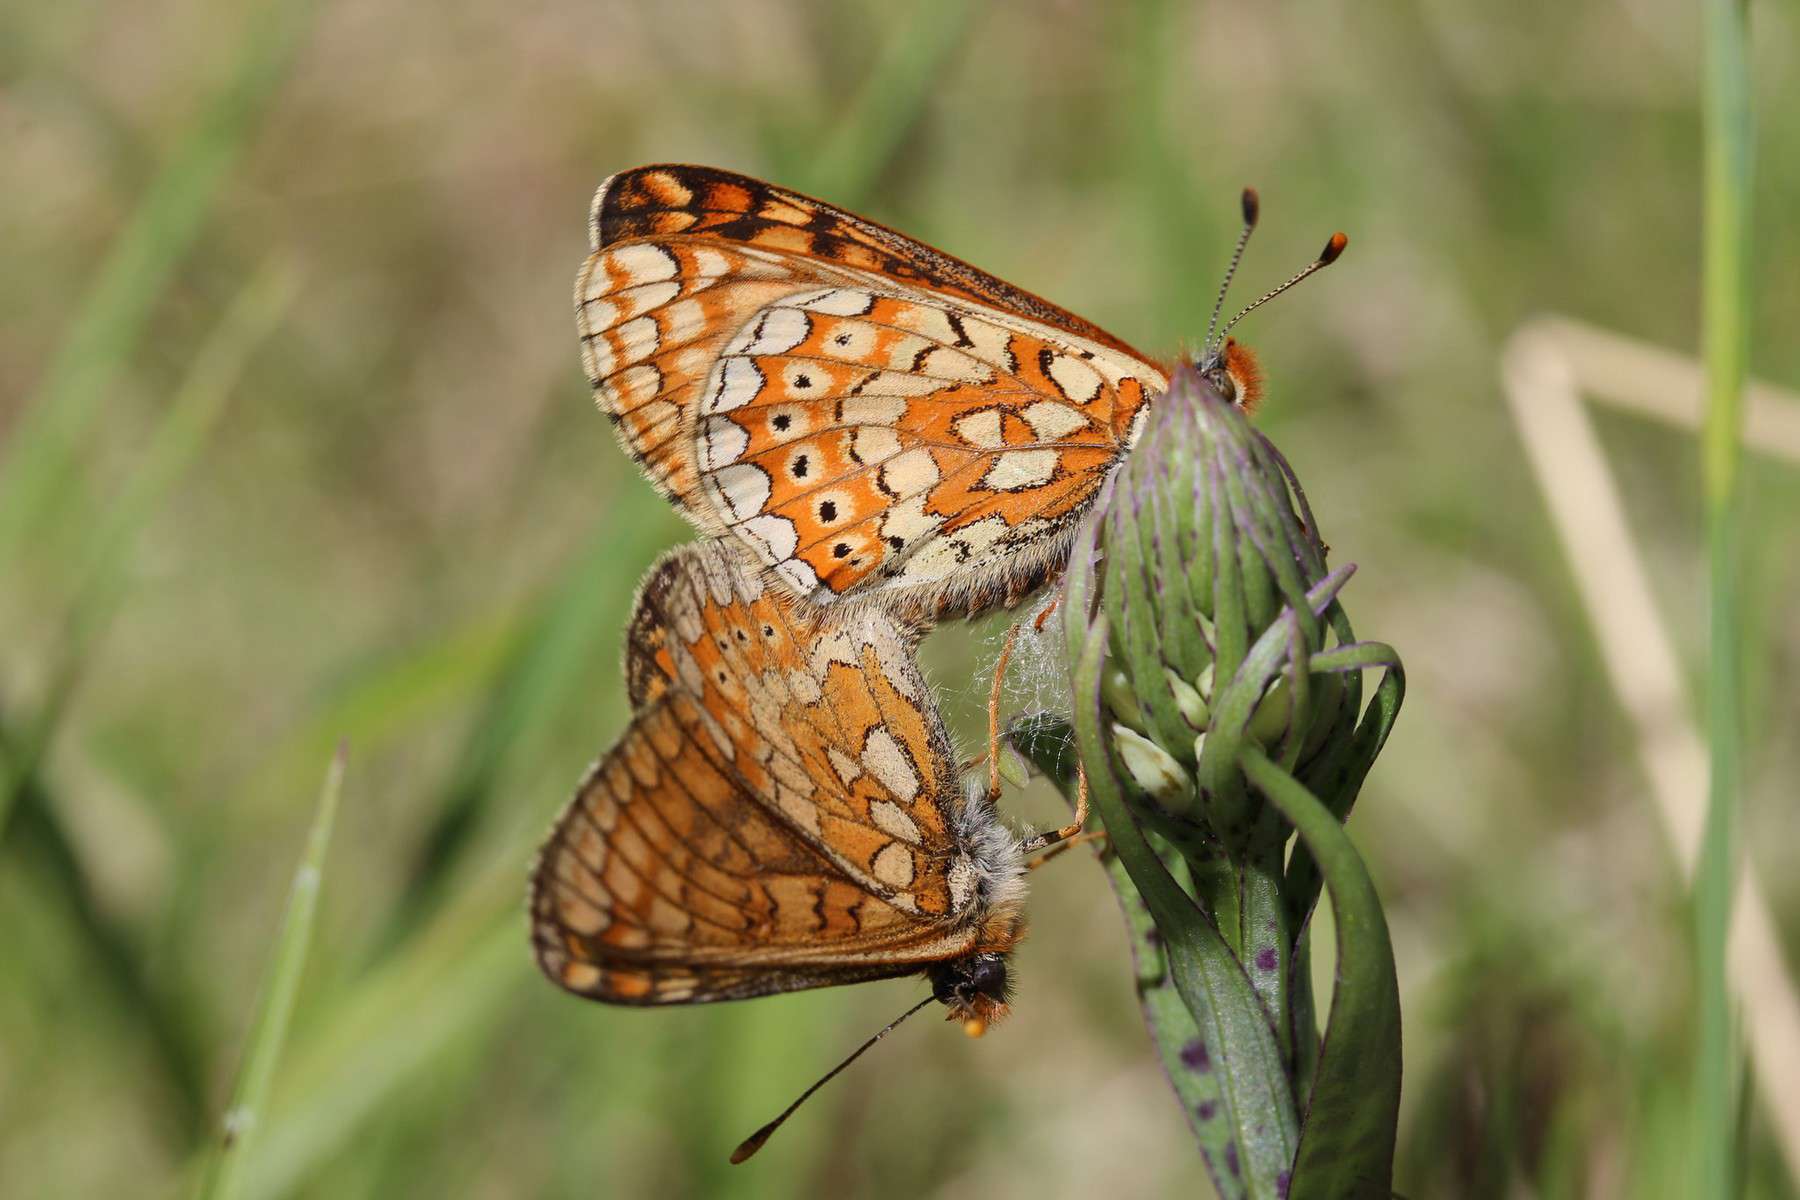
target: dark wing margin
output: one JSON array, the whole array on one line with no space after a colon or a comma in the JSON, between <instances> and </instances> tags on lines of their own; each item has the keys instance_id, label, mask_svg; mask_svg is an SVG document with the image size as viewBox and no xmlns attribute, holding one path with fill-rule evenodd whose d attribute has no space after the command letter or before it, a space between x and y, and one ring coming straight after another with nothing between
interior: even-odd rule
<instances>
[{"instance_id":1,"label":"dark wing margin","mask_svg":"<svg viewBox=\"0 0 1800 1200\"><path fill-rule=\"evenodd\" d=\"M918 286L1009 311L1150 362L1144 354L1085 319L959 259L822 200L726 170L686 164L654 164L619 172L605 181L596 194L590 217L590 237L594 250L629 239L666 240L684 237L704 237L808 255L881 274Z\"/></svg>"}]
</instances>

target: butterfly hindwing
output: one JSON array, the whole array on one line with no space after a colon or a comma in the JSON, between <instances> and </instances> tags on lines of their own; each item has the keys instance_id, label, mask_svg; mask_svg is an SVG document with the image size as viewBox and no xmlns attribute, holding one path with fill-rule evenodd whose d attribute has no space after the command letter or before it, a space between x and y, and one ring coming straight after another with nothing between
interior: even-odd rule
<instances>
[{"instance_id":1,"label":"butterfly hindwing","mask_svg":"<svg viewBox=\"0 0 1800 1200\"><path fill-rule=\"evenodd\" d=\"M906 973L965 953L1011 908L974 888L975 864L993 859L992 850L966 845L968 821L946 733L912 657L913 634L874 611L821 624L763 580L728 546L704 543L671 553L650 575L631 626L627 656L630 692L637 714L617 746L590 772L542 851L532 887L534 942L545 973L568 989L613 1002L647 1004L726 999Z\"/></svg>"}]
</instances>

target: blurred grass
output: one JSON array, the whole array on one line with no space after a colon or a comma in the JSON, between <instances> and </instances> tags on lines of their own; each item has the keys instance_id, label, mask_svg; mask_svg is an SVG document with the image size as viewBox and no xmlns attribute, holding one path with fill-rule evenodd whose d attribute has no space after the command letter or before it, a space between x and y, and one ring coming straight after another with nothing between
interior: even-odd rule
<instances>
[{"instance_id":1,"label":"blurred grass","mask_svg":"<svg viewBox=\"0 0 1800 1200\"><path fill-rule=\"evenodd\" d=\"M822 1096L749 1168L727 1171L723 1154L917 990L898 983L685 1012L621 1013L566 1000L531 971L518 899L539 831L624 718L617 649L632 588L658 548L687 534L624 461L583 395L567 308L588 193L609 170L661 158L716 162L830 195L1082 312L1145 349L1170 350L1202 331L1244 183L1262 189L1265 219L1244 271L1247 293L1290 271L1336 226L1353 238L1346 260L1244 329L1271 373L1265 425L1297 465L1339 557L1359 561L1359 627L1406 650L1417 697L1362 802L1360 840L1390 911L1408 1020L1401 1193L1678 1196L1690 1182L1667 1158L1687 1137L1694 1044L1685 898L1644 809L1555 548L1496 401L1495 347L1525 314L1552 307L1679 348L1692 345L1700 138L1697 11L1671 0L1624 9L1393 3L1263 10L1153 3L1018 11L963 4L543 5L508 15L478 6L277 5L248 14L211 0L145 9L15 8L0 16L0 135L16 184L0 206L0 725L8 771L30 749L0 864L0 1176L22 1194L136 1194L192 1184L280 915L277 889L323 759L340 735L358 746L357 803L342 813L305 982L246 1189L251 1195L555 1195L1192 1193L1203 1176L1137 1022L1122 931L1100 875L1077 860L1036 878L1017 1018L977 1045L916 1022ZM1747 467L1745 627L1770 630L1752 665L1741 840L1771 880L1800 880L1796 695L1792 472ZM1699 670L1700 479L1682 439L1617 428L1641 535ZM1745 331L1760 374L1800 382L1792 221L1759 227ZM1800 139L1791 14L1767 10L1751 53L1762 148ZM926 649L954 710L974 716L986 633L944 629ZM1753 209L1796 211L1800 163L1764 151ZM1747 1194L1795 1195L1756 1122L1748 1126ZM69 640L77 599L106 594L108 618ZM1770 898L1796 951L1800 884ZM1058 811L1041 795L1018 805L1039 824Z\"/></svg>"},{"instance_id":2,"label":"blurred grass","mask_svg":"<svg viewBox=\"0 0 1800 1200\"><path fill-rule=\"evenodd\" d=\"M119 494L105 513L83 527L71 556L76 563L73 592L54 642L46 683L29 728L11 738L0 774L0 832L5 829L20 790L35 772L78 685L82 668L97 656L97 643L126 593L126 557L132 543L171 488L194 462L230 400L249 355L264 341L292 298L293 281L286 271L274 266L254 276L224 315L215 334L203 346Z\"/></svg>"},{"instance_id":3,"label":"blurred grass","mask_svg":"<svg viewBox=\"0 0 1800 1200\"><path fill-rule=\"evenodd\" d=\"M0 573L13 566L22 540L48 518L74 482L77 445L95 421L111 384L132 355L176 267L198 237L219 190L286 75L314 6L279 0L252 11L229 79L201 110L190 133L151 182L128 227L122 230L47 370L37 394L9 433L5 457L0 462Z\"/></svg>"},{"instance_id":4,"label":"blurred grass","mask_svg":"<svg viewBox=\"0 0 1800 1200\"><path fill-rule=\"evenodd\" d=\"M1710 798L1694 881L1697 1036L1693 1177L1698 1195L1736 1196L1741 1188L1738 1161L1743 1145L1738 1100L1744 1081L1741 1040L1726 968L1732 908L1739 877L1739 817L1744 729L1742 660L1749 642L1739 595L1743 507L1740 468L1748 336L1747 312L1752 162L1748 6L1743 0L1709 0L1704 6L1704 159L1702 344L1707 374L1706 414L1701 442L1707 549L1708 646L1705 696Z\"/></svg>"},{"instance_id":5,"label":"blurred grass","mask_svg":"<svg viewBox=\"0 0 1800 1200\"><path fill-rule=\"evenodd\" d=\"M426 915L443 905L442 891L469 844L489 817L511 757L535 750L554 715L578 699L578 686L588 682L583 667L598 657L604 644L613 641L628 619L631 591L618 588L618 562L642 561L657 549L662 531L655 524L620 527L604 521L597 527L587 552L578 559L536 616L529 620L514 649L497 672L450 772L415 856L407 885L376 952L388 951Z\"/></svg>"},{"instance_id":6,"label":"blurred grass","mask_svg":"<svg viewBox=\"0 0 1800 1200\"><path fill-rule=\"evenodd\" d=\"M0 832L11 833L15 807L22 806L23 838L79 919L88 943L121 997L140 1009L145 1027L157 1031L155 1041L177 1098L181 1124L191 1135L202 1125L205 1102L200 1075L205 1056L183 1018L157 990L122 931L92 900L87 870L72 846L37 774L86 669L96 661L103 633L125 595L124 556L133 538L201 450L236 385L248 355L265 338L292 296L292 281L284 271L269 268L251 279L202 348L116 502L77 538L74 590L48 653L47 680L35 710L16 731L0 721Z\"/></svg>"}]
</instances>

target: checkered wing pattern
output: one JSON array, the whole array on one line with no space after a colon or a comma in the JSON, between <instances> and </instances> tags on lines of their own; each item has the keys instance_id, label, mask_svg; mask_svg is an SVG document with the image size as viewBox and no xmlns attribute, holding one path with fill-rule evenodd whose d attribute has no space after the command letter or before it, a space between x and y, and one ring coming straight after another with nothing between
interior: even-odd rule
<instances>
[{"instance_id":1,"label":"checkered wing pattern","mask_svg":"<svg viewBox=\"0 0 1800 1200\"><path fill-rule=\"evenodd\" d=\"M712 168L655 165L615 175L598 190L591 223L593 247L577 281L576 302L585 366L601 406L653 482L706 532L731 535L793 595L811 604L867 597L907 619L976 613L1015 601L1060 571L1074 526L1108 471L1135 440L1148 402L1167 387L1164 371L1123 343L1078 317L914 240L812 198Z\"/></svg>"},{"instance_id":2,"label":"checkered wing pattern","mask_svg":"<svg viewBox=\"0 0 1800 1200\"><path fill-rule=\"evenodd\" d=\"M985 904L966 837L962 795L948 738L913 657L914 634L873 609L823 623L763 579L732 545L702 542L673 552L651 572L628 635L626 675L636 716L620 742L590 772L541 851L532 886L533 939L539 964L550 978L571 991L619 1004L662 1004L738 998L903 974L983 948L1005 949L1015 937L1012 907Z\"/></svg>"}]
</instances>

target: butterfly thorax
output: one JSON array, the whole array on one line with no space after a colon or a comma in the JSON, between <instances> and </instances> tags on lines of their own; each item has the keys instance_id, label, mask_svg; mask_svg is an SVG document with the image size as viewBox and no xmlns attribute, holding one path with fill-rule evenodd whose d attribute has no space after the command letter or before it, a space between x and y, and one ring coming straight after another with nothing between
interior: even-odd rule
<instances>
[{"instance_id":1,"label":"butterfly thorax","mask_svg":"<svg viewBox=\"0 0 1800 1200\"><path fill-rule=\"evenodd\" d=\"M1025 890L1023 858L1018 837L1002 823L978 779L966 782L964 798L954 817L959 850L947 873L952 908L966 923L982 928L985 942L991 940L991 933L1009 930L1020 921ZM1002 934L1006 946L1018 936ZM979 949L997 948L984 944Z\"/></svg>"}]
</instances>

